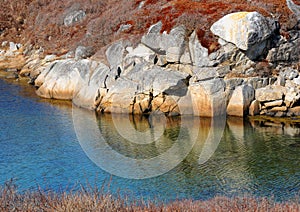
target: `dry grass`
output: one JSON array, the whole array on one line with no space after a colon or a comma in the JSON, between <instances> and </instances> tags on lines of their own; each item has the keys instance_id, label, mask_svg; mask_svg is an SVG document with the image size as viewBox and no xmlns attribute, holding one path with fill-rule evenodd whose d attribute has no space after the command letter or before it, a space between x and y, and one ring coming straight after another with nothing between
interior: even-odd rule
<instances>
[{"instance_id":1,"label":"dry grass","mask_svg":"<svg viewBox=\"0 0 300 212\"><path fill-rule=\"evenodd\" d=\"M207 201L196 201L188 200L176 201L166 204L159 204L149 201L138 200L134 201L118 196L116 197L108 193L103 192L103 189L93 188L87 189L83 187L80 191L74 192L65 192L58 194L51 191L45 192L40 189L36 191L21 193L18 192L16 186L11 182L7 182L0 190L0 211L206 211L271 211L276 211L295 212L300 211L300 204L299 199L288 202L279 203L266 199L258 199L246 197L242 198L238 198L216 197Z\"/></svg>"},{"instance_id":2,"label":"dry grass","mask_svg":"<svg viewBox=\"0 0 300 212\"><path fill-rule=\"evenodd\" d=\"M33 44L37 47L42 46L48 53L63 54L69 50L73 50L79 45L92 46L95 50L99 50L112 42L121 38L127 38L133 40L145 33L150 25L155 23L160 20L163 22L163 30L169 30L174 26L180 24L186 25L188 29L197 31L202 44L213 51L216 45L216 39L209 31L210 26L218 19L231 12L240 11L258 11L267 16L274 16L279 17L283 33L294 25L296 20L294 16L287 8L285 1L279 0L272 1L260 0L254 0L250 1L242 0L226 0L222 1L210 0L132 0L89 0L85 1L77 0L68 0L64 1L54 0L0 0L1 4L0 11L0 42L4 40ZM86 20L69 27L63 26L63 20L67 13L77 9L83 9L86 13ZM117 33L120 26L130 23L133 27L121 33ZM144 2L144 6L139 9L140 2ZM300 4L300 0L294 2Z\"/></svg>"}]
</instances>

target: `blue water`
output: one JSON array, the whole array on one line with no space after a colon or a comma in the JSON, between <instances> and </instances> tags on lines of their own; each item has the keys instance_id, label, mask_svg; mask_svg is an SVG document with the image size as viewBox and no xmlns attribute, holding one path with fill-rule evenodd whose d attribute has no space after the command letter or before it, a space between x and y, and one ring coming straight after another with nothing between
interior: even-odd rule
<instances>
[{"instance_id":1,"label":"blue water","mask_svg":"<svg viewBox=\"0 0 300 212\"><path fill-rule=\"evenodd\" d=\"M191 149L181 162L165 173L151 178L141 179L132 179L124 176L131 173L127 168L113 164L114 158L101 158L112 149L128 158L145 159L157 156L170 149L177 141L181 134L184 143L180 143L184 152L194 133L200 131L201 136L207 138L211 120L199 120L190 117L186 123L190 124L180 132L179 127L185 120L181 118L167 121L167 125L159 126L163 131L164 139L155 144L133 144L120 135L117 124L113 122L111 115L102 115L96 119L93 113L83 112L82 117L89 117L92 122L82 121L74 122L74 113L70 104L66 102L44 100L35 96L33 88L6 81L0 79L0 186L12 178L18 186L19 190L23 191L40 187L44 189L51 189L55 191L79 189L81 184L85 186L96 185L100 187L109 183L109 190L113 193L127 194L133 198L156 199L163 201L188 198L195 199L208 199L217 195L233 196L238 195L249 195L259 197L272 197L279 201L291 199L300 194L300 133L298 124L293 124L288 127L277 124L266 125L259 122L244 122L238 119L227 120L221 139L211 157L204 163L199 163L199 156L205 147L204 141L196 140ZM128 117L121 116L116 118L118 124L126 129L131 125L140 132L145 131L152 126L147 118L132 119L128 122ZM89 133L87 127L94 121L99 129ZM98 136L98 131L105 138L106 146L102 148ZM81 137L78 132L78 126L87 132L88 136ZM159 164L152 169L161 169L163 165ZM113 171L108 170L111 163L114 167ZM147 138L140 138L141 142ZM156 122L161 124L161 119ZM176 160L177 154L172 160Z\"/></svg>"}]
</instances>

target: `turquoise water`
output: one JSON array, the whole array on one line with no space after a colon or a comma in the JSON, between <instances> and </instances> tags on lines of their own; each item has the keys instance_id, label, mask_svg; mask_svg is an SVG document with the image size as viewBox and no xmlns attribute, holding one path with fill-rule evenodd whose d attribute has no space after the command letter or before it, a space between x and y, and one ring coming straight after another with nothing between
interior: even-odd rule
<instances>
[{"instance_id":1,"label":"turquoise water","mask_svg":"<svg viewBox=\"0 0 300 212\"><path fill-rule=\"evenodd\" d=\"M109 182L111 192L125 194L135 198L155 198L162 201L187 198L196 199L206 199L219 195L231 196L240 195L249 195L259 197L273 197L278 201L290 199L300 194L300 126L296 124L261 122L257 121L245 122L239 119L227 119L223 126L219 120L202 119L191 117L185 117L169 119L162 117L132 117L121 115L103 115L96 117L93 113L71 107L70 103L64 102L43 100L35 96L33 88L20 86L15 83L9 83L0 79L0 185L13 178L20 190L35 189L39 186L44 189L51 189L56 191L80 189L80 184L87 185L96 185L100 186ZM148 138L155 140L149 143Z\"/></svg>"}]
</instances>

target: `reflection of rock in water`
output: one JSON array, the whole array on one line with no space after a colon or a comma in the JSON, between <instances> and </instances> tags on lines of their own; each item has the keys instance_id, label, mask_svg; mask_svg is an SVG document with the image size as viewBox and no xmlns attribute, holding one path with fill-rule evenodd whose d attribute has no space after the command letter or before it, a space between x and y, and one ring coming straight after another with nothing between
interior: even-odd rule
<instances>
[{"instance_id":1,"label":"reflection of rock in water","mask_svg":"<svg viewBox=\"0 0 300 212\"><path fill-rule=\"evenodd\" d=\"M174 143L178 137L180 129L180 119L171 118L167 118L163 116L151 116L129 115L117 114L113 118L111 114L101 114L98 125L101 132L103 136L109 145L116 151L128 157L135 158L149 158L154 157L168 150ZM131 135L125 135L124 133L120 133L120 130L128 132ZM160 132L159 135L154 135L158 128ZM144 141L146 138L150 140L146 144ZM117 122L118 126L115 126Z\"/></svg>"},{"instance_id":2,"label":"reflection of rock in water","mask_svg":"<svg viewBox=\"0 0 300 212\"><path fill-rule=\"evenodd\" d=\"M252 126L257 132L266 133L271 133L277 135L288 135L293 137L298 136L300 135L300 126L299 122L287 119L286 120L273 118L275 119L251 119L249 120Z\"/></svg>"}]
</instances>

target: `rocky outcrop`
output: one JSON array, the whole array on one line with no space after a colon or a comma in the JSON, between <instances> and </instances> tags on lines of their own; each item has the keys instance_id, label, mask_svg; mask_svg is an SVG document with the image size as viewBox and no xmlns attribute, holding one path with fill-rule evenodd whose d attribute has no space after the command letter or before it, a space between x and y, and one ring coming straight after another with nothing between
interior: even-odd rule
<instances>
[{"instance_id":1,"label":"rocky outcrop","mask_svg":"<svg viewBox=\"0 0 300 212\"><path fill-rule=\"evenodd\" d=\"M220 116L226 114L226 103L225 86L225 82L221 79L214 79L210 80L193 83L190 85L191 97L193 105L194 111L194 115L196 115L206 117L215 117Z\"/></svg>"},{"instance_id":2,"label":"rocky outcrop","mask_svg":"<svg viewBox=\"0 0 300 212\"><path fill-rule=\"evenodd\" d=\"M281 63L288 63L299 62L300 58L300 53L299 49L300 43L300 33L299 31L294 33L292 39L287 40L283 39L281 41L278 46L273 48L269 51L266 59L272 63L280 64Z\"/></svg>"},{"instance_id":3,"label":"rocky outcrop","mask_svg":"<svg viewBox=\"0 0 300 212\"><path fill-rule=\"evenodd\" d=\"M162 22L152 25L138 44L133 46L129 41L121 40L110 45L105 52L107 59L108 66L101 62L91 59L93 52L89 47L80 46L71 54L60 56L50 55L40 60L40 55L27 57L21 67L20 75L31 77L31 81L37 88L37 93L40 97L72 100L75 105L100 112L140 114L162 113L168 116L188 114L199 116L215 117L223 115L238 116L242 117L248 115L295 116L299 114L300 96L299 56L299 32L295 31L291 32L291 39L287 39L279 34L278 26L274 20L267 18L256 12L240 12L227 15L214 24L211 28L212 32L219 37L220 48L209 54L208 49L201 45L196 32L188 32L184 26L177 26L168 33L162 31ZM24 55L12 45L6 47L0 56L13 52L13 56Z\"/></svg>"},{"instance_id":4,"label":"rocky outcrop","mask_svg":"<svg viewBox=\"0 0 300 212\"><path fill-rule=\"evenodd\" d=\"M107 94L103 98L99 106L98 110L105 112L126 113L141 114L156 111L168 114L173 113L181 114L177 107L177 103L181 97L185 96L188 89L187 85L188 79L188 75L181 72L168 70L163 70L162 68L155 66L149 66L146 64L142 63L137 65L131 70L122 75L118 78L113 86L109 89ZM166 106L166 101L168 102Z\"/></svg>"},{"instance_id":5,"label":"rocky outcrop","mask_svg":"<svg viewBox=\"0 0 300 212\"><path fill-rule=\"evenodd\" d=\"M35 85L40 88L36 91L39 96L46 98L51 98L69 100L73 100L73 103L78 106L90 109L95 109L97 100L100 94L101 88L106 89L105 81L106 81L109 75L109 68L103 64L88 60L83 60L75 61L71 59L67 59L53 62L39 75L35 81Z\"/></svg>"}]
</instances>

